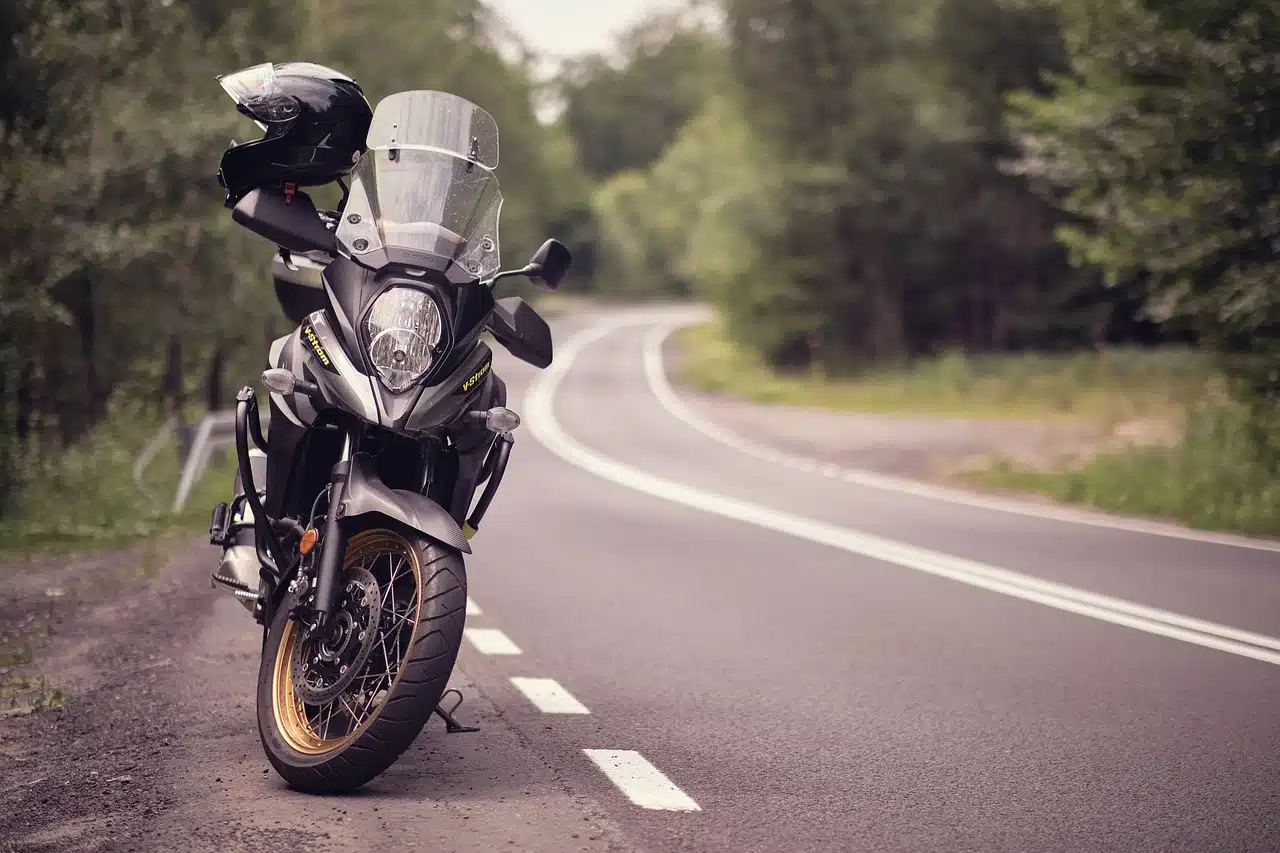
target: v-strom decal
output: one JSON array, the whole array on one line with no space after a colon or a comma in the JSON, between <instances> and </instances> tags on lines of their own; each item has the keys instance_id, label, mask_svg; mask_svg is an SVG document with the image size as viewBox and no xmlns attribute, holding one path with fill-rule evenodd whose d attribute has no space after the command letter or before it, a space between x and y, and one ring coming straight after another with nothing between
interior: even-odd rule
<instances>
[{"instance_id":1,"label":"v-strom decal","mask_svg":"<svg viewBox=\"0 0 1280 853\"><path fill-rule=\"evenodd\" d=\"M328 352L320 340L313 326L309 323L302 327L301 334L302 340L312 351L323 368L334 374L338 373Z\"/></svg>"},{"instance_id":2,"label":"v-strom decal","mask_svg":"<svg viewBox=\"0 0 1280 853\"><path fill-rule=\"evenodd\" d=\"M325 372L316 376L330 393L326 397L371 423L380 424L381 420L370 383L370 378L355 367L342 349L324 311L317 311L307 317L301 336L303 342L311 351Z\"/></svg>"}]
</instances>

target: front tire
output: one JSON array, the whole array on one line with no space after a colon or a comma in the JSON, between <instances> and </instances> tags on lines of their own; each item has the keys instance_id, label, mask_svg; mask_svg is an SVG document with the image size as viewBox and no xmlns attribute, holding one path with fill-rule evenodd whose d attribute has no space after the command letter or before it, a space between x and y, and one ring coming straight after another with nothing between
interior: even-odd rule
<instances>
[{"instance_id":1,"label":"front tire","mask_svg":"<svg viewBox=\"0 0 1280 853\"><path fill-rule=\"evenodd\" d=\"M460 648L466 611L466 575L462 554L440 544L387 529L371 529L351 537L343 561L344 576L367 578L370 573L377 582L380 601L375 644L365 658L355 658L359 673L337 697L322 705L308 705L301 697L294 668L299 660L308 660L314 641L305 636L305 628L290 617L296 600L292 594L286 597L269 628L260 667L257 692L258 728L266 754L278 773L293 787L309 793L334 793L357 789L387 769L416 738L443 694Z\"/></svg>"}]
</instances>

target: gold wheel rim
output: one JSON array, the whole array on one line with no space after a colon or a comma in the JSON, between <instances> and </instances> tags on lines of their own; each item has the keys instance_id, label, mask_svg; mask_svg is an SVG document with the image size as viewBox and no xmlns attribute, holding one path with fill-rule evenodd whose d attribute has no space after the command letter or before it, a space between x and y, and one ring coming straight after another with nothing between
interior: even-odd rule
<instances>
[{"instance_id":1,"label":"gold wheel rim","mask_svg":"<svg viewBox=\"0 0 1280 853\"><path fill-rule=\"evenodd\" d=\"M286 623L275 660L273 679L273 710L279 732L291 748L302 754L319 755L340 749L363 733L376 718L400 679L404 660L415 639L422 603L421 569L416 551L406 538L390 530L376 530L357 535L350 540L343 561L343 569L362 567L374 573L382 596L378 645L358 675L344 692L325 706L307 706L296 693L293 680L293 652L302 635L293 619ZM413 599L403 613L397 610L394 592L397 580L412 577ZM377 571L380 556L386 564L388 584L384 586L382 577ZM384 633L384 623L389 616L393 619L391 629ZM336 735L334 726L336 716L338 724ZM384 667L384 672L370 672ZM394 633L388 646L388 635ZM406 567L409 574L400 573Z\"/></svg>"}]
</instances>

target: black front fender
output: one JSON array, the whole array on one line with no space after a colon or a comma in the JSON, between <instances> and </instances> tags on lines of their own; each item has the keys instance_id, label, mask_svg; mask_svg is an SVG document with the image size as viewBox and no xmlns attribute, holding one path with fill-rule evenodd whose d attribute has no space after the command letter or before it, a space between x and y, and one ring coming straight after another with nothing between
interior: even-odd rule
<instances>
[{"instance_id":1,"label":"black front fender","mask_svg":"<svg viewBox=\"0 0 1280 853\"><path fill-rule=\"evenodd\" d=\"M357 454L352 457L349 476L342 502L343 506L342 519L347 520L370 514L379 514L402 524L438 542L463 553L470 554L471 548L461 529L451 515L443 508L423 495L411 491L390 489L378 476L369 455Z\"/></svg>"}]
</instances>

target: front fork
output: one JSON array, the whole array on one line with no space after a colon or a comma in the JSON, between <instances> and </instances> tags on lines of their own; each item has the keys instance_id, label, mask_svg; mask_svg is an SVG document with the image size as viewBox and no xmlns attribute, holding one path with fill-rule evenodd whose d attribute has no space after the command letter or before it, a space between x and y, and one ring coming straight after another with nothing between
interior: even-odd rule
<instances>
[{"instance_id":1,"label":"front fork","mask_svg":"<svg viewBox=\"0 0 1280 853\"><path fill-rule=\"evenodd\" d=\"M344 508L343 504L351 465L351 458L356 449L358 437L348 430L344 439L341 457L332 470L328 501L316 576L316 586L314 607L315 617L314 630L321 630L325 627L330 615L338 606L338 594L341 587L342 560L346 549L346 539L340 523Z\"/></svg>"}]
</instances>

